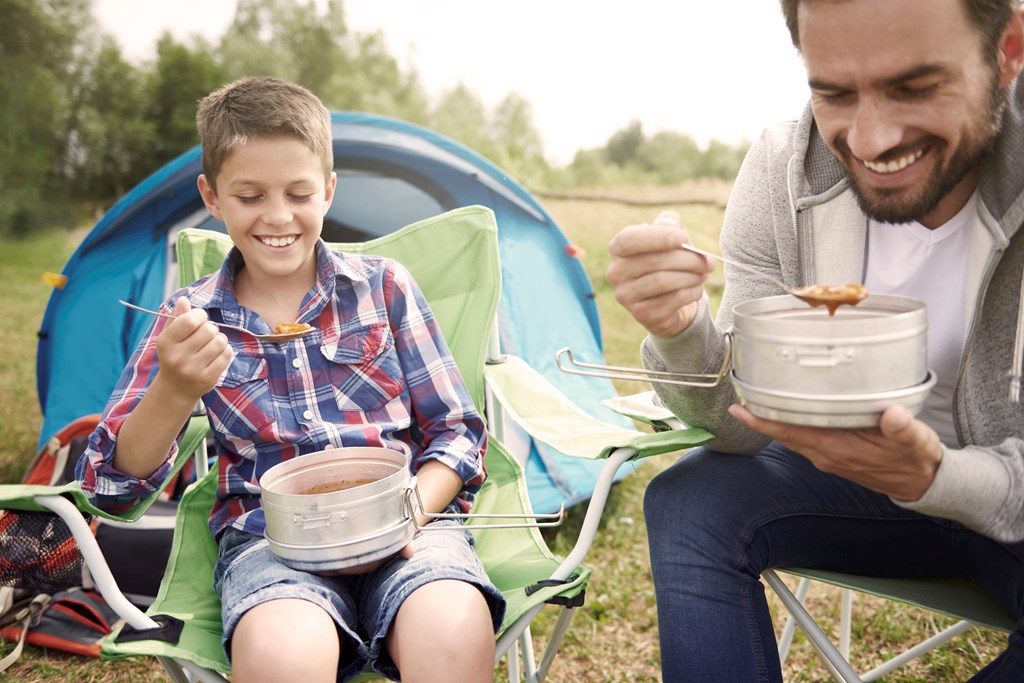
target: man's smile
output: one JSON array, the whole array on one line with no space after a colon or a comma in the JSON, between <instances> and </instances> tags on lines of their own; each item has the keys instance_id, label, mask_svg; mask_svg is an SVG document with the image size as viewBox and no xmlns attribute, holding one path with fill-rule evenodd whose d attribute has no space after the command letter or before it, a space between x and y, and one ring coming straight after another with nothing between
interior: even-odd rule
<instances>
[{"instance_id":1,"label":"man's smile","mask_svg":"<svg viewBox=\"0 0 1024 683\"><path fill-rule=\"evenodd\" d=\"M915 152L903 156L897 159L885 162L863 160L862 163L868 170L881 174L888 174L900 171L915 163L920 160L924 153L924 149L920 149Z\"/></svg>"}]
</instances>

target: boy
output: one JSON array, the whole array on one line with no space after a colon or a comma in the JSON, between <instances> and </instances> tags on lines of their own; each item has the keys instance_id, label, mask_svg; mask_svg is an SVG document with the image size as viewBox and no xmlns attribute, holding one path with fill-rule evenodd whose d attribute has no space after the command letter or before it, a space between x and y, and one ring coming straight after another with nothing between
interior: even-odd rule
<instances>
[{"instance_id":1,"label":"boy","mask_svg":"<svg viewBox=\"0 0 1024 683\"><path fill-rule=\"evenodd\" d=\"M222 602L225 650L233 663L233 681L346 681L370 665L384 676L405 681L491 681L495 632L505 611L501 594L490 584L465 532L455 522L451 533L420 533L397 557L341 575L323 576L290 569L275 559L266 544L258 481L268 468L286 459L338 446L381 446L407 453L418 478L426 512L467 509L484 478L485 430L421 292L401 265L388 259L332 253L319 237L335 191L330 115L320 101L304 88L269 77L238 80L205 97L198 106L197 121L203 148L198 188L210 213L224 222L234 245L219 271L172 296L174 321L159 317L128 363L78 469L84 488L108 509L123 509L160 485L177 450L176 442L198 399L204 401L213 430L221 476L209 523L221 549L213 582ZM238 331L217 329L209 320L237 324L260 334L282 321L309 323L316 331L287 343L264 343Z\"/></svg>"}]
</instances>

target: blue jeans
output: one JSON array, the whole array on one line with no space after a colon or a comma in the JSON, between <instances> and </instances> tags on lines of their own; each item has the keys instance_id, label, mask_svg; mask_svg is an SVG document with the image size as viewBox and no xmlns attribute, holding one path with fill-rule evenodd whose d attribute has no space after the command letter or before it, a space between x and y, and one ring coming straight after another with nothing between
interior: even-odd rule
<instances>
[{"instance_id":1,"label":"blue jeans","mask_svg":"<svg viewBox=\"0 0 1024 683\"><path fill-rule=\"evenodd\" d=\"M886 497L841 478L818 471L803 457L775 443L754 457L726 455L698 448L652 479L645 495L644 505L656 593L664 680L724 683L781 682L781 669L771 620L759 575L764 569L789 566L822 569L877 576L930 577L966 577L978 583L1019 621L1006 650L971 681L1024 682L1024 543L1002 544L947 520L923 516L898 507Z\"/></svg>"}]
</instances>

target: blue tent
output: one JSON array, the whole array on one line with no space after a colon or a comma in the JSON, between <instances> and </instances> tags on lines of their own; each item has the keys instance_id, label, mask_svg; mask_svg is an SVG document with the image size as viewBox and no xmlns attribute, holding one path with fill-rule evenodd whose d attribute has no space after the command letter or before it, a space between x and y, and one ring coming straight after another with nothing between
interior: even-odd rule
<instances>
[{"instance_id":1,"label":"blue tent","mask_svg":"<svg viewBox=\"0 0 1024 683\"><path fill-rule=\"evenodd\" d=\"M556 349L569 345L579 358L603 358L598 315L590 283L580 262L567 253L568 240L546 211L527 190L477 153L432 131L398 120L358 113L339 112L332 115L338 192L325 222L324 238L329 241L359 241L389 233L409 223L461 206L478 204L490 207L497 216L504 285L499 319L502 350L522 357L586 410L610 422L625 422L599 403L615 393L610 382L560 373L554 363ZM223 224L208 215L196 188L196 176L202 171L198 146L171 161L125 195L101 218L65 265L66 286L52 294L41 325L37 358L37 385L43 416L40 445L74 419L102 410L120 372L149 321L143 316L131 316L116 301L123 298L155 309L178 284L173 243L179 229L197 226L224 231ZM521 448L533 505L538 512L554 510L564 501L568 506L590 497L598 463L577 461L526 441Z\"/></svg>"}]
</instances>

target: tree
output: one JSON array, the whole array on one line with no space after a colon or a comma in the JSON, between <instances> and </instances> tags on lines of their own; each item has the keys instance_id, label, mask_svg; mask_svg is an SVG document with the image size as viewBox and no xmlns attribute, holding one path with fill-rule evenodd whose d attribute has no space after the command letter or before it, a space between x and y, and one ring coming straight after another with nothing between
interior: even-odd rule
<instances>
[{"instance_id":1,"label":"tree","mask_svg":"<svg viewBox=\"0 0 1024 683\"><path fill-rule=\"evenodd\" d=\"M638 161L642 168L652 174L656 182L667 184L677 183L685 179L700 177L703 156L696 142L690 136L671 131L661 131L642 143L637 153Z\"/></svg>"},{"instance_id":2,"label":"tree","mask_svg":"<svg viewBox=\"0 0 1024 683\"><path fill-rule=\"evenodd\" d=\"M166 32L158 39L156 63L147 84L147 118L154 123L154 139L148 165L153 171L199 142L195 119L197 102L204 96L224 83L225 77L214 56L212 47L204 41L197 41L192 49L176 41Z\"/></svg>"},{"instance_id":3,"label":"tree","mask_svg":"<svg viewBox=\"0 0 1024 683\"><path fill-rule=\"evenodd\" d=\"M90 76L76 92L75 117L68 131L68 142L65 153L79 196L109 200L118 198L151 171L151 158L149 152L155 144L155 125L147 115L147 74L124 60L117 46L110 37L104 37L93 64Z\"/></svg>"},{"instance_id":4,"label":"tree","mask_svg":"<svg viewBox=\"0 0 1024 683\"><path fill-rule=\"evenodd\" d=\"M544 157L542 139L534 124L532 107L528 100L513 92L504 98L495 109L490 126L492 139L499 156L494 161L514 174L522 181L529 183L540 179L548 173L549 167Z\"/></svg>"},{"instance_id":5,"label":"tree","mask_svg":"<svg viewBox=\"0 0 1024 683\"><path fill-rule=\"evenodd\" d=\"M495 147L490 139L486 109L477 95L461 82L454 88L443 93L439 101L431 113L429 124L437 132L457 140L492 160L496 160Z\"/></svg>"},{"instance_id":6,"label":"tree","mask_svg":"<svg viewBox=\"0 0 1024 683\"><path fill-rule=\"evenodd\" d=\"M633 120L624 128L612 135L605 147L607 159L613 164L624 167L637 160L639 151L644 141L644 135L641 122L637 120Z\"/></svg>"},{"instance_id":7,"label":"tree","mask_svg":"<svg viewBox=\"0 0 1024 683\"><path fill-rule=\"evenodd\" d=\"M68 95L78 79L78 48L83 34L87 34L92 25L86 0L0 0L0 117L0 232L24 233L52 220L66 193L56 172L60 165L66 127L71 111Z\"/></svg>"},{"instance_id":8,"label":"tree","mask_svg":"<svg viewBox=\"0 0 1024 683\"><path fill-rule=\"evenodd\" d=\"M725 143L715 140L711 140L705 153L701 168L702 174L706 177L713 177L727 179L733 179L736 175L750 145L745 142L735 146L731 146Z\"/></svg>"},{"instance_id":9,"label":"tree","mask_svg":"<svg viewBox=\"0 0 1024 683\"><path fill-rule=\"evenodd\" d=\"M231 79L246 75L272 75L301 84L319 96L326 106L333 109L349 109L422 120L427 102L415 74L404 74L388 51L380 33L364 35L350 32L345 23L342 0L329 0L323 12L311 1L303 3L296 0L239 0L234 21L222 40L218 53L226 75Z\"/></svg>"}]
</instances>

